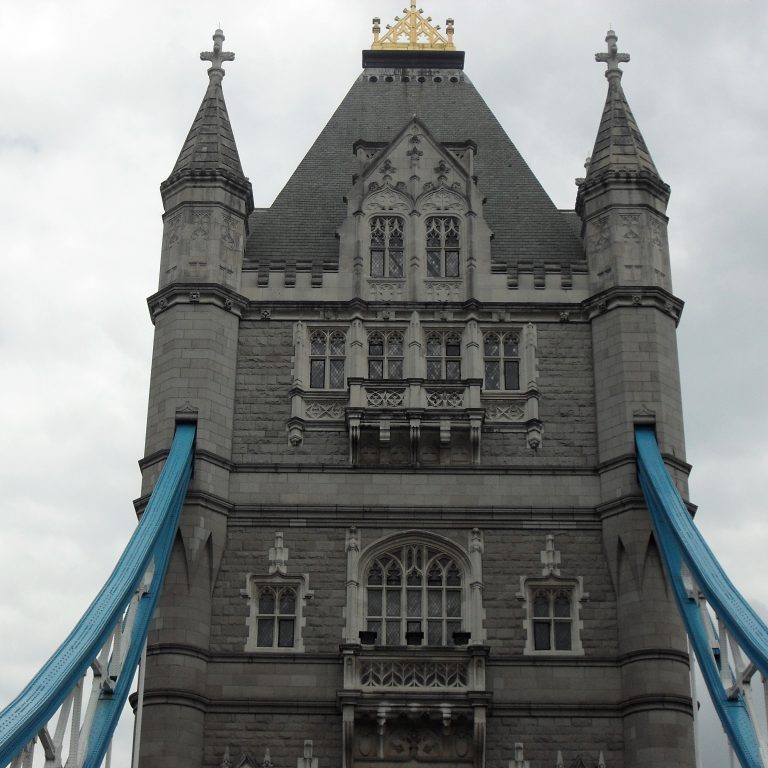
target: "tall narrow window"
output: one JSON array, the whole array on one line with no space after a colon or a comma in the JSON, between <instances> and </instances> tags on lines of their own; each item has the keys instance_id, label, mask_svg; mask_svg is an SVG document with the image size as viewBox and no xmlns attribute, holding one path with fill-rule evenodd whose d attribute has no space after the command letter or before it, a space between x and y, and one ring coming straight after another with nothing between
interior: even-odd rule
<instances>
[{"instance_id":1,"label":"tall narrow window","mask_svg":"<svg viewBox=\"0 0 768 768\"><path fill-rule=\"evenodd\" d=\"M533 646L535 651L571 651L573 646L573 623L572 610L573 590L562 588L546 588L540 587L534 589L532 597L532 606Z\"/></svg>"},{"instance_id":2,"label":"tall narrow window","mask_svg":"<svg viewBox=\"0 0 768 768\"><path fill-rule=\"evenodd\" d=\"M296 619L296 608L297 598L295 588L287 586L283 587L265 586L259 589L258 600L257 625L257 648L292 648L294 644L294 638Z\"/></svg>"},{"instance_id":3,"label":"tall narrow window","mask_svg":"<svg viewBox=\"0 0 768 768\"><path fill-rule=\"evenodd\" d=\"M368 378L376 380L389 379L403 379L404 336L398 331L387 332L381 331L374 331L368 337Z\"/></svg>"},{"instance_id":4,"label":"tall narrow window","mask_svg":"<svg viewBox=\"0 0 768 768\"><path fill-rule=\"evenodd\" d=\"M345 365L346 343L345 334L341 331L318 331L311 332L310 339L310 388L317 389L343 389L345 385Z\"/></svg>"},{"instance_id":5,"label":"tall narrow window","mask_svg":"<svg viewBox=\"0 0 768 768\"><path fill-rule=\"evenodd\" d=\"M485 389L490 390L518 390L520 386L519 336L514 332L498 333L493 332L484 334Z\"/></svg>"},{"instance_id":6,"label":"tall narrow window","mask_svg":"<svg viewBox=\"0 0 768 768\"><path fill-rule=\"evenodd\" d=\"M440 380L457 381L461 379L461 340L459 334L454 332L432 332L427 335L426 354L426 365L427 379L431 381Z\"/></svg>"},{"instance_id":7,"label":"tall narrow window","mask_svg":"<svg viewBox=\"0 0 768 768\"><path fill-rule=\"evenodd\" d=\"M402 278L404 274L404 222L401 218L394 216L378 216L372 218L370 222L370 257L371 261L370 272L371 277L381 277Z\"/></svg>"},{"instance_id":8,"label":"tall narrow window","mask_svg":"<svg viewBox=\"0 0 768 768\"><path fill-rule=\"evenodd\" d=\"M460 226L459 219L455 217L429 217L426 222L427 273L429 277L458 277L460 273Z\"/></svg>"},{"instance_id":9,"label":"tall narrow window","mask_svg":"<svg viewBox=\"0 0 768 768\"><path fill-rule=\"evenodd\" d=\"M406 633L422 633L427 645L450 645L454 643L453 633L462 630L463 573L451 557L422 544L409 544L381 555L374 560L366 573L367 630L377 633L377 643L383 645L401 645L406 643Z\"/></svg>"}]
</instances>

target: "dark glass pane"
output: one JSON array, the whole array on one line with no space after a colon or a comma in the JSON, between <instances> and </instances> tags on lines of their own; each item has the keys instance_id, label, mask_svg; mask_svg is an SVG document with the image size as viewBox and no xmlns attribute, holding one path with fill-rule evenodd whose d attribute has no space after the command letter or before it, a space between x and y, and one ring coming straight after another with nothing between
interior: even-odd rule
<instances>
[{"instance_id":1,"label":"dark glass pane","mask_svg":"<svg viewBox=\"0 0 768 768\"><path fill-rule=\"evenodd\" d=\"M434 589L430 589L428 592L428 616L433 617L438 617L442 615L442 590Z\"/></svg>"},{"instance_id":2,"label":"dark glass pane","mask_svg":"<svg viewBox=\"0 0 768 768\"><path fill-rule=\"evenodd\" d=\"M518 341L517 337L512 334L508 334L504 339L504 353L505 357L518 357Z\"/></svg>"},{"instance_id":3,"label":"dark glass pane","mask_svg":"<svg viewBox=\"0 0 768 768\"><path fill-rule=\"evenodd\" d=\"M460 357L461 353L461 346L460 337L455 334L451 334L446 337L445 348L445 353L447 357Z\"/></svg>"},{"instance_id":4,"label":"dark glass pane","mask_svg":"<svg viewBox=\"0 0 768 768\"><path fill-rule=\"evenodd\" d=\"M284 589L280 595L279 610L280 614L285 615L291 615L295 614L296 596L294 590L290 589Z\"/></svg>"},{"instance_id":5,"label":"dark glass pane","mask_svg":"<svg viewBox=\"0 0 768 768\"><path fill-rule=\"evenodd\" d=\"M403 255L402 251L390 251L389 256L389 277L399 278L403 276Z\"/></svg>"},{"instance_id":6,"label":"dark glass pane","mask_svg":"<svg viewBox=\"0 0 768 768\"><path fill-rule=\"evenodd\" d=\"M367 583L371 585L382 585L382 572L380 567L377 562L370 568L368 576Z\"/></svg>"},{"instance_id":7,"label":"dark glass pane","mask_svg":"<svg viewBox=\"0 0 768 768\"><path fill-rule=\"evenodd\" d=\"M533 606L534 616L549 616L549 603L548 596L544 593L540 593L534 596L534 602Z\"/></svg>"},{"instance_id":8,"label":"dark glass pane","mask_svg":"<svg viewBox=\"0 0 768 768\"><path fill-rule=\"evenodd\" d=\"M410 617L421 617L422 612L421 601L421 589L417 590L408 590L407 595L407 615Z\"/></svg>"},{"instance_id":9,"label":"dark glass pane","mask_svg":"<svg viewBox=\"0 0 768 768\"><path fill-rule=\"evenodd\" d=\"M384 251L371 251L371 277L384 277Z\"/></svg>"},{"instance_id":10,"label":"dark glass pane","mask_svg":"<svg viewBox=\"0 0 768 768\"><path fill-rule=\"evenodd\" d=\"M484 339L484 355L487 357L499 357L500 344L499 337L495 334L487 334Z\"/></svg>"},{"instance_id":11,"label":"dark glass pane","mask_svg":"<svg viewBox=\"0 0 768 768\"><path fill-rule=\"evenodd\" d=\"M505 376L505 389L510 390L515 390L519 389L519 362L516 360L505 360L504 364Z\"/></svg>"},{"instance_id":12,"label":"dark glass pane","mask_svg":"<svg viewBox=\"0 0 768 768\"><path fill-rule=\"evenodd\" d=\"M316 333L312 335L310 343L310 353L313 355L317 355L324 356L326 351L326 336L322 333Z\"/></svg>"},{"instance_id":13,"label":"dark glass pane","mask_svg":"<svg viewBox=\"0 0 768 768\"><path fill-rule=\"evenodd\" d=\"M275 597L274 592L270 589L265 589L260 592L259 598L258 613L263 615L266 614L275 614Z\"/></svg>"},{"instance_id":14,"label":"dark glass pane","mask_svg":"<svg viewBox=\"0 0 768 768\"><path fill-rule=\"evenodd\" d=\"M446 615L449 617L461 617L461 593L457 590L446 590Z\"/></svg>"},{"instance_id":15,"label":"dark glass pane","mask_svg":"<svg viewBox=\"0 0 768 768\"><path fill-rule=\"evenodd\" d=\"M278 647L293 647L294 643L294 619L280 619L278 622Z\"/></svg>"},{"instance_id":16,"label":"dark glass pane","mask_svg":"<svg viewBox=\"0 0 768 768\"><path fill-rule=\"evenodd\" d=\"M459 380L461 377L461 365L460 361L456 360L446 360L446 379L453 381Z\"/></svg>"},{"instance_id":17,"label":"dark glass pane","mask_svg":"<svg viewBox=\"0 0 768 768\"><path fill-rule=\"evenodd\" d=\"M399 621L386 621L386 645L397 645L401 644L401 636L400 632L401 626Z\"/></svg>"},{"instance_id":18,"label":"dark glass pane","mask_svg":"<svg viewBox=\"0 0 768 768\"><path fill-rule=\"evenodd\" d=\"M554 628L555 642L555 650L571 650L571 622L555 622Z\"/></svg>"},{"instance_id":19,"label":"dark glass pane","mask_svg":"<svg viewBox=\"0 0 768 768\"><path fill-rule=\"evenodd\" d=\"M273 645L274 619L271 618L267 619L258 619L257 636L257 646L262 647L272 647Z\"/></svg>"},{"instance_id":20,"label":"dark glass pane","mask_svg":"<svg viewBox=\"0 0 768 768\"><path fill-rule=\"evenodd\" d=\"M450 645L454 645L453 637L453 633L461 630L461 622L453 621L448 621L446 624L446 644Z\"/></svg>"},{"instance_id":21,"label":"dark glass pane","mask_svg":"<svg viewBox=\"0 0 768 768\"><path fill-rule=\"evenodd\" d=\"M368 597L368 612L369 616L382 616L382 591L378 589L368 589L367 595Z\"/></svg>"},{"instance_id":22,"label":"dark glass pane","mask_svg":"<svg viewBox=\"0 0 768 768\"><path fill-rule=\"evenodd\" d=\"M442 622L438 621L428 621L427 644L430 645L443 645L442 628Z\"/></svg>"},{"instance_id":23,"label":"dark glass pane","mask_svg":"<svg viewBox=\"0 0 768 768\"><path fill-rule=\"evenodd\" d=\"M558 593L554 601L554 616L561 618L571 616L571 604L570 595L563 593Z\"/></svg>"},{"instance_id":24,"label":"dark glass pane","mask_svg":"<svg viewBox=\"0 0 768 768\"><path fill-rule=\"evenodd\" d=\"M385 224L383 219L379 218L376 218L371 221L371 245L384 245L385 239Z\"/></svg>"},{"instance_id":25,"label":"dark glass pane","mask_svg":"<svg viewBox=\"0 0 768 768\"><path fill-rule=\"evenodd\" d=\"M491 390L500 390L500 364L498 360L485 360L485 388Z\"/></svg>"},{"instance_id":26,"label":"dark glass pane","mask_svg":"<svg viewBox=\"0 0 768 768\"><path fill-rule=\"evenodd\" d=\"M422 631L421 626L421 620L417 621L406 621L406 631L411 632L418 632Z\"/></svg>"},{"instance_id":27,"label":"dark glass pane","mask_svg":"<svg viewBox=\"0 0 768 768\"><path fill-rule=\"evenodd\" d=\"M448 567L446 579L446 584L449 586L461 586L461 573L457 566L453 562Z\"/></svg>"},{"instance_id":28,"label":"dark glass pane","mask_svg":"<svg viewBox=\"0 0 768 768\"><path fill-rule=\"evenodd\" d=\"M397 590L388 590L386 593L386 614L393 617L400 616L400 592Z\"/></svg>"},{"instance_id":29,"label":"dark glass pane","mask_svg":"<svg viewBox=\"0 0 768 768\"><path fill-rule=\"evenodd\" d=\"M428 276L433 277L437 277L441 276L441 256L439 251L428 251L427 256L427 266Z\"/></svg>"},{"instance_id":30,"label":"dark glass pane","mask_svg":"<svg viewBox=\"0 0 768 768\"><path fill-rule=\"evenodd\" d=\"M443 580L443 575L441 569L437 564L433 564L428 573L428 577L427 582L429 586L442 586Z\"/></svg>"},{"instance_id":31,"label":"dark glass pane","mask_svg":"<svg viewBox=\"0 0 768 768\"><path fill-rule=\"evenodd\" d=\"M345 384L344 373L344 360L332 359L330 362L330 368L329 387L332 389L343 389Z\"/></svg>"},{"instance_id":32,"label":"dark glass pane","mask_svg":"<svg viewBox=\"0 0 768 768\"><path fill-rule=\"evenodd\" d=\"M383 357L384 353L384 339L382 335L378 334L374 334L369 337L368 353L370 357Z\"/></svg>"},{"instance_id":33,"label":"dark glass pane","mask_svg":"<svg viewBox=\"0 0 768 768\"><path fill-rule=\"evenodd\" d=\"M534 650L550 650L550 627L549 622L538 622L534 622Z\"/></svg>"},{"instance_id":34,"label":"dark glass pane","mask_svg":"<svg viewBox=\"0 0 768 768\"><path fill-rule=\"evenodd\" d=\"M336 332L331 335L330 340L330 351L331 355L345 355L345 337L343 333Z\"/></svg>"},{"instance_id":35,"label":"dark glass pane","mask_svg":"<svg viewBox=\"0 0 768 768\"><path fill-rule=\"evenodd\" d=\"M401 219L392 217L388 219L389 223L390 246L397 247L397 242L401 248L402 247L403 237L403 223Z\"/></svg>"},{"instance_id":36,"label":"dark glass pane","mask_svg":"<svg viewBox=\"0 0 768 768\"><path fill-rule=\"evenodd\" d=\"M310 365L310 388L324 388L325 384L325 359L312 359Z\"/></svg>"},{"instance_id":37,"label":"dark glass pane","mask_svg":"<svg viewBox=\"0 0 768 768\"><path fill-rule=\"evenodd\" d=\"M422 582L422 577L419 571L414 569L409 572L407 576L407 582L406 582L408 586L420 586Z\"/></svg>"},{"instance_id":38,"label":"dark glass pane","mask_svg":"<svg viewBox=\"0 0 768 768\"><path fill-rule=\"evenodd\" d=\"M440 360L427 360L427 379L432 381L442 379L442 368Z\"/></svg>"},{"instance_id":39,"label":"dark glass pane","mask_svg":"<svg viewBox=\"0 0 768 768\"><path fill-rule=\"evenodd\" d=\"M386 581L387 585L394 586L399 586L401 583L401 572L398 566L393 564L387 571L386 577Z\"/></svg>"},{"instance_id":40,"label":"dark glass pane","mask_svg":"<svg viewBox=\"0 0 768 768\"><path fill-rule=\"evenodd\" d=\"M445 271L446 277L459 277L459 253L456 251L446 251L445 262L446 266Z\"/></svg>"},{"instance_id":41,"label":"dark glass pane","mask_svg":"<svg viewBox=\"0 0 768 768\"><path fill-rule=\"evenodd\" d=\"M388 361L388 378L393 379L399 379L403 378L403 363L402 359L396 359Z\"/></svg>"},{"instance_id":42,"label":"dark glass pane","mask_svg":"<svg viewBox=\"0 0 768 768\"><path fill-rule=\"evenodd\" d=\"M368 367L368 379L379 380L383 379L383 373L384 367L383 360L379 359L372 360L369 360Z\"/></svg>"}]
</instances>

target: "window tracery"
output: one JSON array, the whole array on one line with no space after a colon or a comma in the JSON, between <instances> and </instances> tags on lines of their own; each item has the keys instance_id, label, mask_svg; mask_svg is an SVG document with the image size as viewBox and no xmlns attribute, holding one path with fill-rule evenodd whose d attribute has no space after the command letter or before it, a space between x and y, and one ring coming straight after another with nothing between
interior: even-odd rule
<instances>
[{"instance_id":1,"label":"window tracery","mask_svg":"<svg viewBox=\"0 0 768 768\"><path fill-rule=\"evenodd\" d=\"M260 648L294 648L297 596L295 588L291 586L276 587L271 585L260 587L257 606L257 638L256 645Z\"/></svg>"},{"instance_id":2,"label":"window tracery","mask_svg":"<svg viewBox=\"0 0 768 768\"><path fill-rule=\"evenodd\" d=\"M520 386L520 370L519 337L518 333L511 331L501 333L493 332L485 333L483 339L484 361L484 385L486 390L518 390Z\"/></svg>"},{"instance_id":3,"label":"window tracery","mask_svg":"<svg viewBox=\"0 0 768 768\"><path fill-rule=\"evenodd\" d=\"M370 277L381 277L400 278L404 277L404 220L397 216L376 216L370 219Z\"/></svg>"},{"instance_id":4,"label":"window tracery","mask_svg":"<svg viewBox=\"0 0 768 768\"><path fill-rule=\"evenodd\" d=\"M427 334L426 345L426 378L431 381L441 380L456 381L461 380L461 338L457 332L443 332L433 331Z\"/></svg>"},{"instance_id":5,"label":"window tracery","mask_svg":"<svg viewBox=\"0 0 768 768\"><path fill-rule=\"evenodd\" d=\"M404 374L403 364L404 356L404 335L399 331L373 331L368 336L368 378L373 380L396 379L402 379Z\"/></svg>"},{"instance_id":6,"label":"window tracery","mask_svg":"<svg viewBox=\"0 0 768 768\"><path fill-rule=\"evenodd\" d=\"M458 277L460 273L460 223L458 218L453 216L434 216L426 219L426 239L427 271L428 277Z\"/></svg>"},{"instance_id":7,"label":"window tracery","mask_svg":"<svg viewBox=\"0 0 768 768\"><path fill-rule=\"evenodd\" d=\"M343 331L337 330L314 330L310 336L310 389L341 389L345 388L346 337Z\"/></svg>"}]
</instances>

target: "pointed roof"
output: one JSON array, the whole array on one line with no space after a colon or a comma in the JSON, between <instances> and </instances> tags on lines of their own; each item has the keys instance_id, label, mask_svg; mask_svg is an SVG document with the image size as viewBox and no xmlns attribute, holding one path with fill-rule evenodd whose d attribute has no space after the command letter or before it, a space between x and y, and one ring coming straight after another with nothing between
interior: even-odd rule
<instances>
[{"instance_id":1,"label":"pointed roof","mask_svg":"<svg viewBox=\"0 0 768 768\"><path fill-rule=\"evenodd\" d=\"M661 179L628 103L621 84L622 71L618 66L618 62L629 62L630 54L618 53L616 32L609 30L606 37L608 52L595 54L596 61L607 63L608 93L593 151L588 166L587 181L593 180L607 171L645 172Z\"/></svg>"},{"instance_id":2,"label":"pointed roof","mask_svg":"<svg viewBox=\"0 0 768 768\"><path fill-rule=\"evenodd\" d=\"M335 233L347 215L344 197L351 189L353 176L360 169L352 148L358 140L387 146L416 114L440 143L453 144L471 139L478 147L473 168L482 194L487 198L482 212L495 236L491 242L492 268L497 272L522 262L569 263L584 261L583 247L567 215L556 208L476 89L460 68L428 68L383 60L375 65L369 62L270 208L257 210L250 216L250 234L246 246L246 267L295 268L302 270L338 270L339 248ZM397 51L376 51L394 58L402 54ZM456 55L442 52L430 52L435 56Z\"/></svg>"},{"instance_id":3,"label":"pointed roof","mask_svg":"<svg viewBox=\"0 0 768 768\"><path fill-rule=\"evenodd\" d=\"M222 44L225 38L221 30L217 29L213 36L214 51L200 53L201 59L211 61L211 66L208 70L209 84L197 114L171 174L163 185L164 187L178 179L180 175L191 172L195 175L219 174L241 183L246 183L250 186L243 172L222 89L222 80L225 73L221 65L225 61L234 60L234 53L222 51Z\"/></svg>"}]
</instances>

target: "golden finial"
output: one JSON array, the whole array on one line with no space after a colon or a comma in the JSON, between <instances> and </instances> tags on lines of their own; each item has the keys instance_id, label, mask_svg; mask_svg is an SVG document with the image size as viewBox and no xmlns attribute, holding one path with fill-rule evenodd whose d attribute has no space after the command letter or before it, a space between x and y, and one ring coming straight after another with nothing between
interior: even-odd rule
<instances>
[{"instance_id":1,"label":"golden finial","mask_svg":"<svg viewBox=\"0 0 768 768\"><path fill-rule=\"evenodd\" d=\"M404 17L395 16L395 25L387 25L385 33L381 36L381 25L379 16L374 18L372 29L374 38L371 49L400 50L427 50L450 51L456 50L453 42L454 26L454 20L450 17L446 22L446 33L444 37L439 31L441 26L432 24L432 18L423 16L423 9L417 8L416 0L410 0L410 8L403 9Z\"/></svg>"}]
</instances>

